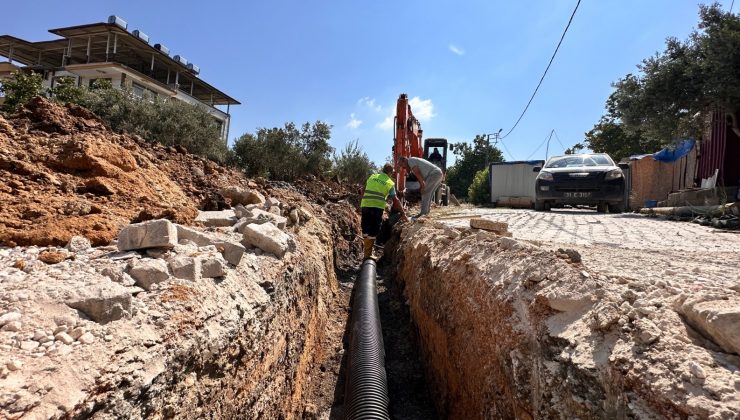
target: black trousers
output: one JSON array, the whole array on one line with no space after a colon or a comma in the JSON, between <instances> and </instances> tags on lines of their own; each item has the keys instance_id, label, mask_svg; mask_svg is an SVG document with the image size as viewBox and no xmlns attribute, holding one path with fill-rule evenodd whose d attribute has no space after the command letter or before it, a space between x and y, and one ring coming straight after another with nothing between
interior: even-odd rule
<instances>
[{"instance_id":1,"label":"black trousers","mask_svg":"<svg viewBox=\"0 0 740 420\"><path fill-rule=\"evenodd\" d=\"M369 207L363 207L361 210L361 224L363 236L366 237L375 238L380 231L384 209Z\"/></svg>"}]
</instances>

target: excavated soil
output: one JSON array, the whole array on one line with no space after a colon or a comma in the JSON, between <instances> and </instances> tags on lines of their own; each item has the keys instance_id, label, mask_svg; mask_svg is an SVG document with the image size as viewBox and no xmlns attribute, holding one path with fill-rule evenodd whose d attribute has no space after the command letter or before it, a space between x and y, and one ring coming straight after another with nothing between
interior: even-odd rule
<instances>
[{"instance_id":1,"label":"excavated soil","mask_svg":"<svg viewBox=\"0 0 740 420\"><path fill-rule=\"evenodd\" d=\"M737 312L738 293L729 287L702 293L673 279L650 280L608 276L583 265L579 254L570 250L553 251L530 243L467 227L456 227L423 218L404 228L386 249L394 249L393 266L420 337L422 358L440 416L448 418L691 418L734 419L740 411L740 357L729 349L729 341L712 341L700 326L709 327L712 335L734 340L732 307ZM714 322L724 322L725 329L712 329Z\"/></svg>"},{"instance_id":2,"label":"excavated soil","mask_svg":"<svg viewBox=\"0 0 740 420\"><path fill-rule=\"evenodd\" d=\"M341 374L351 281L361 256L357 189L329 181L301 180L294 185L246 179L242 173L186 153L185 149L161 147L134 136L113 133L95 116L79 106L63 106L38 97L17 113L0 121L0 317L21 316L0 334L0 417L140 418L145 417L299 418L338 417L342 393ZM158 253L137 252L119 257L111 243L124 225L160 217L191 226L199 210L227 209L231 203L219 193L226 187L244 187L280 201L286 211L300 206L313 217L286 229L296 246L283 259L249 248L238 266L228 267L225 277L188 282L171 277L147 292L129 282L131 278L121 274L130 259L157 258ZM65 304L69 296L88 289L114 287L130 292L131 308L122 319L101 325ZM66 343L50 338L62 321L85 333L85 340ZM97 247L77 252L58 250L76 234L90 240ZM233 231L209 228L208 233L233 238ZM211 251L197 248L190 256Z\"/></svg>"},{"instance_id":3,"label":"excavated soil","mask_svg":"<svg viewBox=\"0 0 740 420\"><path fill-rule=\"evenodd\" d=\"M191 224L200 209L215 209L225 204L217 192L224 186L246 186L249 182L237 171L224 168L212 162L186 153L184 149L166 148L134 136L116 134L107 129L101 120L85 109L74 105L63 106L40 98L36 98L7 120L0 116L0 203L0 244L5 246L26 245L65 245L73 235L84 235L96 245L108 245L124 224L158 218L166 218L180 223Z\"/></svg>"}]
</instances>

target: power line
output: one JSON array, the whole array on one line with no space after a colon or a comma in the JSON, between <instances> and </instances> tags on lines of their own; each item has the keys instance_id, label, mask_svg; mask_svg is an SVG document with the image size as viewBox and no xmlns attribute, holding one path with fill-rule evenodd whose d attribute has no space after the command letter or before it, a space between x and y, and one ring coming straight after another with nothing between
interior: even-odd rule
<instances>
[{"instance_id":1,"label":"power line","mask_svg":"<svg viewBox=\"0 0 740 420\"><path fill-rule=\"evenodd\" d=\"M545 143L549 141L553 134L554 130L554 128L545 139L540 144L525 160L528 160L538 152Z\"/></svg>"},{"instance_id":2,"label":"power line","mask_svg":"<svg viewBox=\"0 0 740 420\"><path fill-rule=\"evenodd\" d=\"M501 139L500 137L499 140L500 144L504 147L505 150L509 155L512 159L512 160L516 160L513 155L508 149L507 147Z\"/></svg>"},{"instance_id":3,"label":"power line","mask_svg":"<svg viewBox=\"0 0 740 420\"><path fill-rule=\"evenodd\" d=\"M524 109L514 125L505 135L500 138L505 138L512 133L519 123L525 114L537 93L558 51L577 11L580 4L581 0L578 1L573 11L554 52L538 84Z\"/></svg>"},{"instance_id":4,"label":"power line","mask_svg":"<svg viewBox=\"0 0 740 420\"><path fill-rule=\"evenodd\" d=\"M567 149L567 147L560 141L559 137L553 128L553 132L555 136L557 141L563 148L563 149Z\"/></svg>"}]
</instances>

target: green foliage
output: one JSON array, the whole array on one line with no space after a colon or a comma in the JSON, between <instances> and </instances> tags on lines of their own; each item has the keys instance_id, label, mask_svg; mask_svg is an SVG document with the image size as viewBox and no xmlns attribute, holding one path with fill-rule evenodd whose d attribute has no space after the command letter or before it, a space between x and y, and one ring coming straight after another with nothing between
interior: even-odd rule
<instances>
[{"instance_id":1,"label":"green foliage","mask_svg":"<svg viewBox=\"0 0 740 420\"><path fill-rule=\"evenodd\" d=\"M478 205L488 204L491 200L490 189L488 185L488 177L489 171L488 168L478 171L475 175L473 180L467 192L468 201L473 204Z\"/></svg>"},{"instance_id":2,"label":"green foliage","mask_svg":"<svg viewBox=\"0 0 740 420\"><path fill-rule=\"evenodd\" d=\"M489 148L485 137L477 135L471 144L467 143L458 143L453 145L453 153L458 156L456 163L448 168L446 175L446 181L454 195L458 197L463 197L468 195L468 191L477 173L485 167L486 159L487 154L489 162L499 162L503 161L503 154L497 147L493 146Z\"/></svg>"},{"instance_id":3,"label":"green foliage","mask_svg":"<svg viewBox=\"0 0 740 420\"><path fill-rule=\"evenodd\" d=\"M340 180L356 184L360 184L364 183L369 175L377 171L377 169L359 145L357 140L348 143L338 156L335 152L333 156L333 172Z\"/></svg>"},{"instance_id":4,"label":"green foliage","mask_svg":"<svg viewBox=\"0 0 740 420\"><path fill-rule=\"evenodd\" d=\"M669 37L664 51L646 59L638 66L640 75L629 74L614 83L615 90L607 101L608 121L618 121L626 133L653 139L663 145L670 144L673 139L687 137L700 137L708 110L720 109L735 113L740 107L740 17L724 11L718 3L700 6L698 30L693 31L685 42Z\"/></svg>"},{"instance_id":5,"label":"green foliage","mask_svg":"<svg viewBox=\"0 0 740 420\"><path fill-rule=\"evenodd\" d=\"M83 88L77 87L75 79L71 77L60 77L55 80L54 87L49 90L50 96L56 101L64 103L71 103L80 104L87 91Z\"/></svg>"},{"instance_id":6,"label":"green foliage","mask_svg":"<svg viewBox=\"0 0 740 420\"><path fill-rule=\"evenodd\" d=\"M207 157L220 162L226 161L229 154L228 147L220 137L219 128L215 119L201 106L192 105L178 100L155 98L138 98L126 90L113 89L108 81L96 81L92 89L81 89L82 96L76 99L74 91L65 90L65 98L74 98L76 103L89 109L106 122L113 131L135 134L150 141L168 146L181 145L191 153ZM56 96L57 101L62 99Z\"/></svg>"},{"instance_id":7,"label":"green foliage","mask_svg":"<svg viewBox=\"0 0 740 420\"><path fill-rule=\"evenodd\" d=\"M17 71L12 74L10 78L4 79L0 85L0 92L4 93L5 99L2 107L2 111L13 112L19 107L23 105L32 98L42 93L42 78L40 74L34 72L26 73L21 71Z\"/></svg>"},{"instance_id":8,"label":"green foliage","mask_svg":"<svg viewBox=\"0 0 740 420\"><path fill-rule=\"evenodd\" d=\"M658 140L652 140L645 137L640 132L634 133L627 132L621 124L612 118L606 117L602 117L602 119L595 125L593 129L586 133L584 143L577 143L571 148L565 151L566 154L576 153L581 150L587 148L597 153L608 153L617 163L623 158L633 155L653 153L659 150L663 147L662 143Z\"/></svg>"},{"instance_id":9,"label":"green foliage","mask_svg":"<svg viewBox=\"0 0 740 420\"><path fill-rule=\"evenodd\" d=\"M281 128L259 128L256 134L247 133L241 136L234 144L232 161L236 166L240 167L250 176L261 176L276 180L290 181L305 175L323 176L331 167L331 161L330 157L333 149L329 144L331 125L318 121L313 124L305 123L299 131L293 123L287 123Z\"/></svg>"}]
</instances>

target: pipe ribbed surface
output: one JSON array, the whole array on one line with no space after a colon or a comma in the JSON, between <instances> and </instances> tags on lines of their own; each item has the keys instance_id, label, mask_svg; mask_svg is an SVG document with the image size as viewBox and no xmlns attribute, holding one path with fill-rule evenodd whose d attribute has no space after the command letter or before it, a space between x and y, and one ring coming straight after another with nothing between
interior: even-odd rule
<instances>
[{"instance_id":1,"label":"pipe ribbed surface","mask_svg":"<svg viewBox=\"0 0 740 420\"><path fill-rule=\"evenodd\" d=\"M365 419L389 419L388 404L388 390L385 367L385 357L376 286L376 262L371 259L367 259L363 262L360 274L353 288L352 312L344 410L346 420Z\"/></svg>"}]
</instances>

